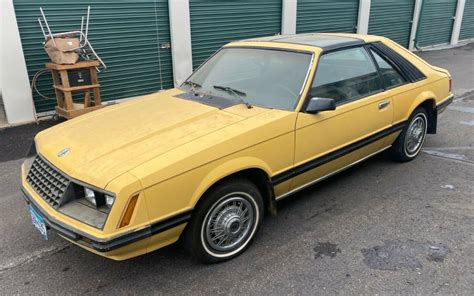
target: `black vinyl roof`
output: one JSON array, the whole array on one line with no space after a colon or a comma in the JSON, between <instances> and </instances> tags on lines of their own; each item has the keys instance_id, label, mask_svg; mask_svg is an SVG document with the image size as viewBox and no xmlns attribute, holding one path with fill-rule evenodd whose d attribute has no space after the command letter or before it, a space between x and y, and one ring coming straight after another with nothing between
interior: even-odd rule
<instances>
[{"instance_id":1,"label":"black vinyl roof","mask_svg":"<svg viewBox=\"0 0 474 296\"><path fill-rule=\"evenodd\" d=\"M324 50L330 50L349 46L356 45L365 44L364 40L354 37L333 35L329 34L313 33L305 33L307 34L284 35L279 35L267 37L256 38L244 40L245 41L253 41L276 42L280 42L285 43L306 45L313 46L320 48Z\"/></svg>"}]
</instances>

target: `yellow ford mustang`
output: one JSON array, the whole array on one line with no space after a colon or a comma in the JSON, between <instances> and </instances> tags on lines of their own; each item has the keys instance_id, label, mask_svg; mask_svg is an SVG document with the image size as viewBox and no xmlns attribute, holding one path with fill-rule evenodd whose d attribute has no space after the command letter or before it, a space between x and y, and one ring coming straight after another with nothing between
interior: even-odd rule
<instances>
[{"instance_id":1,"label":"yellow ford mustang","mask_svg":"<svg viewBox=\"0 0 474 296\"><path fill-rule=\"evenodd\" d=\"M94 253L117 260L121 260L147 253L175 242L180 238L193 257L205 262L220 262L241 254L253 239L265 212L275 214L277 201L388 148L396 161L410 161L419 154L427 133L436 133L438 115L453 99L450 74L446 70L432 66L395 43L383 37L349 34L300 34L246 40L227 44L198 69L178 88L149 95L91 113L58 125L36 135L34 156L26 160L22 167L22 188L35 226L45 238L50 228L66 239Z\"/></svg>"}]
</instances>

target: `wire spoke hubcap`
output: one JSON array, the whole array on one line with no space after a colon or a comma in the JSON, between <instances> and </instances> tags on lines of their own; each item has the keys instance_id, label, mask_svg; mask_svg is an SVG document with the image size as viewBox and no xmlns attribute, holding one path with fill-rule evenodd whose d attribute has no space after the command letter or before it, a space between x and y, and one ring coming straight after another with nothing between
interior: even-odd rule
<instances>
[{"instance_id":1,"label":"wire spoke hubcap","mask_svg":"<svg viewBox=\"0 0 474 296\"><path fill-rule=\"evenodd\" d=\"M205 228L205 234L208 245L212 248L218 251L225 252L230 251L239 246L247 240L250 231L253 227L255 214L254 209L249 201L235 193L231 196L221 201L215 205L208 216Z\"/></svg>"},{"instance_id":2,"label":"wire spoke hubcap","mask_svg":"<svg viewBox=\"0 0 474 296\"><path fill-rule=\"evenodd\" d=\"M405 148L408 155L412 156L416 154L422 146L423 142L426 132L426 118L420 115L414 119L411 123L408 129L405 141Z\"/></svg>"}]
</instances>

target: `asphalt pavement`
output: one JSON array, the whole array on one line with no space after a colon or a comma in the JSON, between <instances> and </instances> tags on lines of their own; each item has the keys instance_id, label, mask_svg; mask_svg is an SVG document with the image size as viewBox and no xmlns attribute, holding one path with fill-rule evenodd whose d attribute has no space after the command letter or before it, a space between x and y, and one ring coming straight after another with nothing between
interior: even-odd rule
<instances>
[{"instance_id":1,"label":"asphalt pavement","mask_svg":"<svg viewBox=\"0 0 474 296\"><path fill-rule=\"evenodd\" d=\"M309 188L279 203L277 217L266 217L253 245L242 255L229 262L216 265L203 265L193 262L179 245L173 245L149 254L123 262L116 262L97 256L68 243L51 232L49 241L44 241L32 226L27 208L19 190L20 184L19 167L34 134L49 124L33 125L0 131L0 295L15 294L211 294L308 294L315 295L350 294L372 294L471 295L474 289L474 44L458 48L419 54L432 63L449 69L454 77L456 100L439 118L437 135L428 135L423 152L415 161L402 164L391 162L386 154L381 154L315 186Z\"/></svg>"}]
</instances>

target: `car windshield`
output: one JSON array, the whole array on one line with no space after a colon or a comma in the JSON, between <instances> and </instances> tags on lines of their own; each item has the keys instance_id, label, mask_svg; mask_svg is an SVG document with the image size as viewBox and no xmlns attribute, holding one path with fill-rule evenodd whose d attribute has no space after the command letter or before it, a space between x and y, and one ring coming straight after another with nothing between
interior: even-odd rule
<instances>
[{"instance_id":1,"label":"car windshield","mask_svg":"<svg viewBox=\"0 0 474 296\"><path fill-rule=\"evenodd\" d=\"M194 92L200 93L232 100L237 100L246 104L250 107L254 105L269 108L288 110L295 110L311 61L311 54L279 50L251 48L223 48L196 71L191 76L182 86Z\"/></svg>"}]
</instances>

